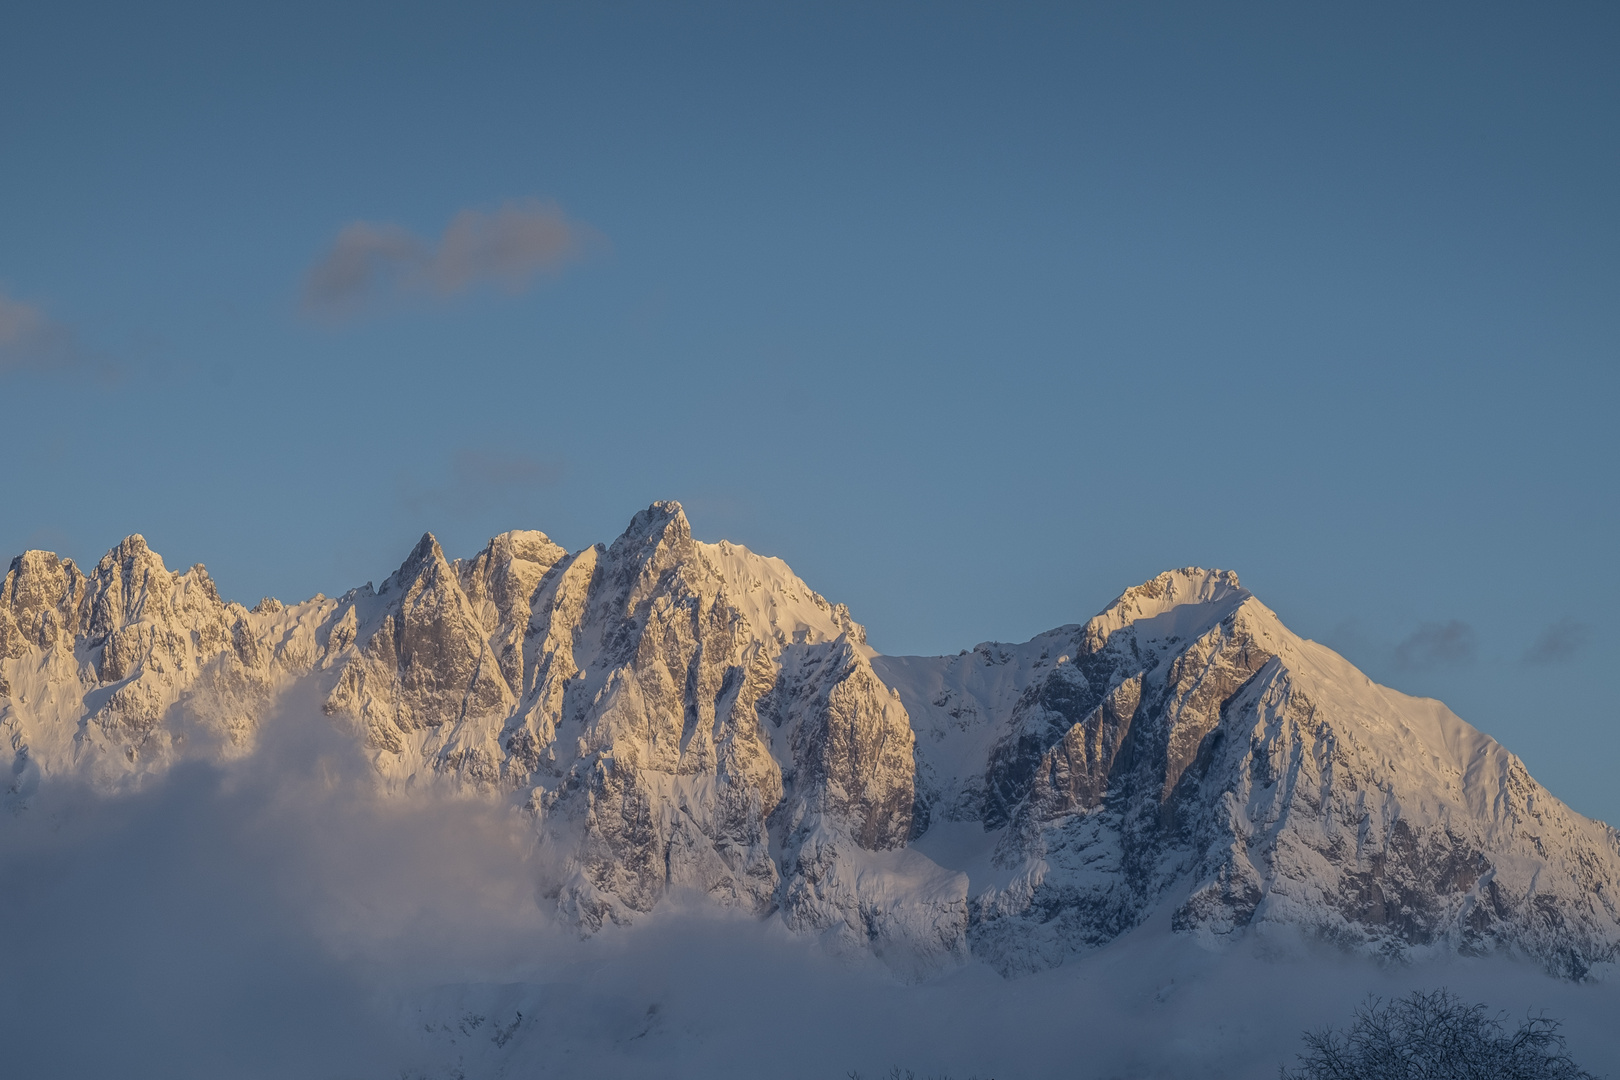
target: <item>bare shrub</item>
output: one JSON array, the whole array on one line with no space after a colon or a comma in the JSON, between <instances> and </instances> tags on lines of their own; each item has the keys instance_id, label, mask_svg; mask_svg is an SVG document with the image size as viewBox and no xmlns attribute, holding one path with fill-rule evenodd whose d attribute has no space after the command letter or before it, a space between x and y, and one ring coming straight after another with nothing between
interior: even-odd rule
<instances>
[{"instance_id":1,"label":"bare shrub","mask_svg":"<svg viewBox=\"0 0 1620 1080\"><path fill-rule=\"evenodd\" d=\"M1511 1032L1502 1013L1491 1017L1483 1004L1466 1004L1445 989L1415 993L1389 1002L1372 997L1359 1007L1348 1031L1329 1028L1304 1035L1306 1049L1296 1070L1280 1069L1282 1080L1598 1080L1592 1074L1580 1069L1567 1053L1559 1021L1542 1016L1531 1017Z\"/></svg>"}]
</instances>

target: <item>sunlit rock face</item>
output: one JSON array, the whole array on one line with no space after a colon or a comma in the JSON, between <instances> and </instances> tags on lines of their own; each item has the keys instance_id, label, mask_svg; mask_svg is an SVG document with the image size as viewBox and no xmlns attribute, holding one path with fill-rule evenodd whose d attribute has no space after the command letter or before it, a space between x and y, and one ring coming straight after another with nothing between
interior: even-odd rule
<instances>
[{"instance_id":1,"label":"sunlit rock face","mask_svg":"<svg viewBox=\"0 0 1620 1080\"><path fill-rule=\"evenodd\" d=\"M954 657L877 657L847 610L816 595L782 563L731 544L696 542L677 503L645 509L613 543L569 554L538 531L503 533L470 559L450 560L428 535L382 585L297 603L225 604L201 565L176 574L133 535L87 573L47 552L19 555L0 587L0 728L12 759L5 797L18 808L51 776L80 776L109 791L144 783L187 755L216 759L251 753L261 729L297 703L315 700L371 761L379 786L404 798L427 786L510 803L537 831L545 901L587 932L693 898L772 917L841 948L871 948L916 975L977 953L1009 974L1049 966L1107 942L1161 912L1169 929L1215 944L1267 924L1294 926L1357 951L1400 957L1430 951L1519 951L1577 979L1614 962L1620 945L1620 841L1612 829L1576 815L1529 778L1519 760L1436 703L1378 687L1329 650L1294 636L1228 572L1180 569L1129 590L1097 617L1017 645L985 644Z\"/></svg>"}]
</instances>

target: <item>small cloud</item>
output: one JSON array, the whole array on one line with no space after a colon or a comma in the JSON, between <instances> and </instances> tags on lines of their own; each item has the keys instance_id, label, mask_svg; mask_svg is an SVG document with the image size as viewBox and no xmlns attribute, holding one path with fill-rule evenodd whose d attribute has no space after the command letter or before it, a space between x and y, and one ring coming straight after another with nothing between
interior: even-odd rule
<instances>
[{"instance_id":1,"label":"small cloud","mask_svg":"<svg viewBox=\"0 0 1620 1080\"><path fill-rule=\"evenodd\" d=\"M568 218L557 204L539 200L509 201L491 214L466 208L455 215L435 245L392 223L354 222L342 228L327 253L308 270L302 302L307 312L326 319L340 319L357 314L372 302L412 294L448 297L489 282L515 294L527 288L537 274L556 274L600 245L600 236L590 227Z\"/></svg>"},{"instance_id":2,"label":"small cloud","mask_svg":"<svg viewBox=\"0 0 1620 1080\"><path fill-rule=\"evenodd\" d=\"M69 328L49 318L38 306L17 300L0 291L0 374L19 371L46 371L77 366L83 362L84 356Z\"/></svg>"},{"instance_id":3,"label":"small cloud","mask_svg":"<svg viewBox=\"0 0 1620 1080\"><path fill-rule=\"evenodd\" d=\"M459 512L469 512L497 505L505 498L551 487L561 482L566 472L566 462L560 458L535 458L520 453L464 449L455 452L450 459L448 483L440 485L422 485L407 477L399 490L402 504L413 513L432 508L444 508Z\"/></svg>"},{"instance_id":4,"label":"small cloud","mask_svg":"<svg viewBox=\"0 0 1620 1080\"><path fill-rule=\"evenodd\" d=\"M564 462L560 459L536 459L516 454L504 454L470 450L457 450L452 458L452 472L457 487L536 488L554 485L561 480L564 472Z\"/></svg>"},{"instance_id":5,"label":"small cloud","mask_svg":"<svg viewBox=\"0 0 1620 1080\"><path fill-rule=\"evenodd\" d=\"M304 300L306 308L330 316L340 316L357 310L376 291L399 274L403 268L418 266L427 260L427 251L418 239L399 226L356 222L344 227L325 256L308 271L305 285Z\"/></svg>"},{"instance_id":6,"label":"small cloud","mask_svg":"<svg viewBox=\"0 0 1620 1080\"><path fill-rule=\"evenodd\" d=\"M1545 665L1563 662L1573 659L1584 647L1592 636L1593 628L1587 624L1566 618L1546 628L1523 655L1523 663L1531 665Z\"/></svg>"},{"instance_id":7,"label":"small cloud","mask_svg":"<svg viewBox=\"0 0 1620 1080\"><path fill-rule=\"evenodd\" d=\"M1445 623L1425 623L1395 647L1395 660L1398 666L1407 670L1424 670L1441 667L1465 666L1473 662L1477 653L1477 636L1469 625L1456 619Z\"/></svg>"}]
</instances>

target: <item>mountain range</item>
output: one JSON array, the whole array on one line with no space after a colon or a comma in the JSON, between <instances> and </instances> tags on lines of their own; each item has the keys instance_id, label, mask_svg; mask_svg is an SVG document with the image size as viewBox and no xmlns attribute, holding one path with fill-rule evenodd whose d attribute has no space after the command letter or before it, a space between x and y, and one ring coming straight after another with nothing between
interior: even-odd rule
<instances>
[{"instance_id":1,"label":"mountain range","mask_svg":"<svg viewBox=\"0 0 1620 1080\"><path fill-rule=\"evenodd\" d=\"M773 919L838 949L871 950L908 975L980 958L1009 976L1056 966L1152 920L1214 948L1263 926L1287 926L1355 952L1396 959L1451 953L1525 955L1568 980L1595 978L1620 959L1620 833L1574 812L1532 779L1520 759L1437 703L1377 685L1330 649L1295 635L1230 572L1185 567L1127 589L1098 615L1018 644L986 643L945 658L877 655L845 605L827 602L781 562L736 545L695 541L680 505L666 501L638 513L614 542L569 553L538 531L505 532L471 558L449 560L429 534L381 584L299 602L226 603L202 566L171 572L140 536L129 536L89 570L40 550L15 557L0 589L0 733L10 759L3 799L24 814L41 786L72 777L109 794L141 788L183 761L244 757L293 702L311 700L365 753L380 788L401 799L422 788L508 803L529 822L542 859L541 901L587 934L691 897Z\"/></svg>"}]
</instances>

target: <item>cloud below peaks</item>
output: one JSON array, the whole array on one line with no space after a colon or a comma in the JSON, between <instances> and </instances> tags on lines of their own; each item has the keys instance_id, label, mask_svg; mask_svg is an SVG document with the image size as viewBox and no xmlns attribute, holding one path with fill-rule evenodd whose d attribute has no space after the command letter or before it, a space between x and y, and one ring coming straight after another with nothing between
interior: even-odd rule
<instances>
[{"instance_id":1,"label":"cloud below peaks","mask_svg":"<svg viewBox=\"0 0 1620 1080\"><path fill-rule=\"evenodd\" d=\"M538 275L554 275L602 245L597 231L566 216L555 202L531 199L507 202L491 213L468 208L456 213L436 242L431 242L394 223L354 222L342 227L327 252L307 270L303 291L303 310L322 319L339 320L357 315L374 305L414 296L449 297L488 283L515 294L526 290Z\"/></svg>"},{"instance_id":2,"label":"cloud below peaks","mask_svg":"<svg viewBox=\"0 0 1620 1080\"><path fill-rule=\"evenodd\" d=\"M1448 667L1462 667L1474 662L1478 649L1477 635L1471 626L1459 620L1452 620L1445 623L1423 623L1395 647L1395 661L1400 668L1411 671Z\"/></svg>"}]
</instances>

